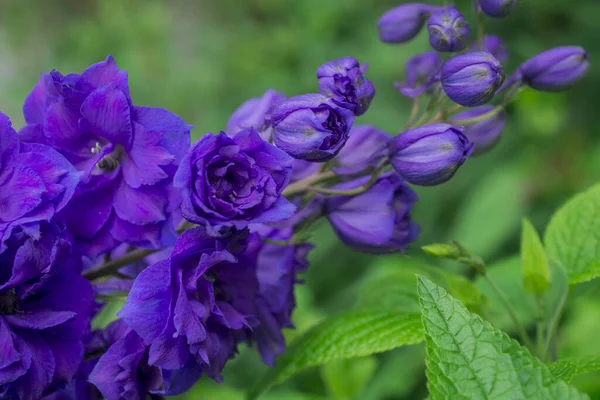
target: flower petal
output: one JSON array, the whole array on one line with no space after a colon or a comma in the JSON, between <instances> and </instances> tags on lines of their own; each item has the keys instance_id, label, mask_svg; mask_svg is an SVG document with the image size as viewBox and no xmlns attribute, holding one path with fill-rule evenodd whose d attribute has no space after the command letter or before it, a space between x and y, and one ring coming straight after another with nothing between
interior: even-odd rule
<instances>
[{"instance_id":1,"label":"flower petal","mask_svg":"<svg viewBox=\"0 0 600 400\"><path fill-rule=\"evenodd\" d=\"M82 104L80 112L94 134L105 138L111 142L120 144L128 149L132 140L132 126L130 114L130 106L125 93L114 85L102 87L91 93Z\"/></svg>"},{"instance_id":2,"label":"flower petal","mask_svg":"<svg viewBox=\"0 0 600 400\"><path fill-rule=\"evenodd\" d=\"M135 189L130 186L123 180L116 192L114 200L114 208L118 217L133 224L142 225L163 221L167 218L164 211L166 203L165 196L161 195L157 188L145 186Z\"/></svg>"}]
</instances>

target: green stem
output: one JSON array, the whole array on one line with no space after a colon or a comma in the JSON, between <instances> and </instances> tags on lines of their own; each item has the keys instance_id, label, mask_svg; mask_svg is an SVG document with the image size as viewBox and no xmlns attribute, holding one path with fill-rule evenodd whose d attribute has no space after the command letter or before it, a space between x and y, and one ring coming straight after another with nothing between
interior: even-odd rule
<instances>
[{"instance_id":1,"label":"green stem","mask_svg":"<svg viewBox=\"0 0 600 400\"><path fill-rule=\"evenodd\" d=\"M413 98L412 103L410 114L408 119L406 123L402 129L402 131L404 131L409 128L411 124L418 113L419 109L419 99L420 98L417 97Z\"/></svg>"},{"instance_id":2,"label":"green stem","mask_svg":"<svg viewBox=\"0 0 600 400\"><path fill-rule=\"evenodd\" d=\"M485 113L476 117L471 118L462 120L458 120L452 121L453 126L454 125L468 125L483 121L488 119L494 116L500 112L504 109L504 106L500 105Z\"/></svg>"},{"instance_id":3,"label":"green stem","mask_svg":"<svg viewBox=\"0 0 600 400\"><path fill-rule=\"evenodd\" d=\"M387 164L384 164L376 170L371 176L368 182L361 186L357 188L345 190L340 190L324 188L316 187L310 187L309 190L320 194L331 195L350 196L354 196L363 193L372 187L379 177Z\"/></svg>"},{"instance_id":4,"label":"green stem","mask_svg":"<svg viewBox=\"0 0 600 400\"><path fill-rule=\"evenodd\" d=\"M497 296L500 300L507 311L514 324L517 331L521 340L525 346L532 350L535 348L525 329L519 320L514 312L513 307L507 299L502 291L489 276L487 273L483 273L482 275L485 280L489 285L492 290Z\"/></svg>"},{"instance_id":5,"label":"green stem","mask_svg":"<svg viewBox=\"0 0 600 400\"><path fill-rule=\"evenodd\" d=\"M568 296L570 292L570 286L569 289L565 290L562 295L556 308L548 324L543 353L545 359L558 330L558 326L564 310Z\"/></svg>"},{"instance_id":6,"label":"green stem","mask_svg":"<svg viewBox=\"0 0 600 400\"><path fill-rule=\"evenodd\" d=\"M287 186L282 193L286 197L290 197L296 195L301 194L308 191L310 187L316 184L321 183L336 177L336 174L332 171L327 171L318 173L293 183Z\"/></svg>"},{"instance_id":7,"label":"green stem","mask_svg":"<svg viewBox=\"0 0 600 400\"><path fill-rule=\"evenodd\" d=\"M478 13L477 28L477 36L478 50L481 51L483 50L484 24L484 16L483 12L479 11Z\"/></svg>"},{"instance_id":8,"label":"green stem","mask_svg":"<svg viewBox=\"0 0 600 400\"><path fill-rule=\"evenodd\" d=\"M536 336L537 354L539 358L543 361L545 361L546 354L545 353L545 326L544 321L545 309L543 301L540 296L536 296L536 300L538 313L538 319L536 325Z\"/></svg>"}]
</instances>

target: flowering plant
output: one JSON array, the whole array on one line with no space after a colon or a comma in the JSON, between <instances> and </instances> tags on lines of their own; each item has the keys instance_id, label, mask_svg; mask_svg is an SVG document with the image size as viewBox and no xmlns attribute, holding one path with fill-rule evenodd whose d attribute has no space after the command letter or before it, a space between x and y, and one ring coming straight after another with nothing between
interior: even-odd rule
<instances>
[{"instance_id":1,"label":"flowering plant","mask_svg":"<svg viewBox=\"0 0 600 400\"><path fill-rule=\"evenodd\" d=\"M411 212L420 203L415 186L440 186L454 177L469 158L488 154L501 139L509 114L505 108L527 87L544 93L565 90L582 78L589 65L586 50L576 46L557 47L532 57L506 77L507 50L498 36L485 36L480 21L519 12L515 0L478 0L476 26L454 6L408 3L387 11L377 23L381 42L400 45L414 38L426 24L431 50L407 60L404 83L395 83L400 95L412 99L411 115L397 136L355 120L375 106L376 91L366 64L350 56L325 62L317 68L313 93L284 94L268 88L262 96L246 100L232 115L223 132L206 134L191 145L191 126L169 110L136 105L129 89L128 76L111 55L80 73L45 72L24 101L23 113L26 124L16 132L7 116L0 114L0 399L153 399L185 393L199 380L223 381L222 372L242 346L256 346L263 362L274 367L248 396L257 397L272 383L284 380L295 371L333 359L363 356L426 340L430 398L585 398L564 381L588 365L570 361L547 366L564 302L546 298L559 273L551 273L553 261L561 265L571 285L597 277L597 255L587 257L584 233L562 236L577 219L579 197L559 211L549 227L545 249L531 225L524 222L522 251L525 289L542 307L553 307L547 322L541 312L536 343L492 279L483 260L456 242L424 246L426 254L459 262L470 269L469 278L437 269L450 293L421 275L413 294L423 318L412 310L368 305L316 326L286 351L285 328L292 328L300 275L310 268L307 256L320 243L310 243L311 227L325 220L345 246L366 254L405 253L422 231ZM485 315L476 279L484 279L506 308L520 342L511 341L475 313ZM115 320L105 327L91 324L110 298L127 297ZM595 226L581 222L579 232L594 232ZM597 196L597 188L582 196ZM431 275L424 267L417 274Z\"/></svg>"}]
</instances>

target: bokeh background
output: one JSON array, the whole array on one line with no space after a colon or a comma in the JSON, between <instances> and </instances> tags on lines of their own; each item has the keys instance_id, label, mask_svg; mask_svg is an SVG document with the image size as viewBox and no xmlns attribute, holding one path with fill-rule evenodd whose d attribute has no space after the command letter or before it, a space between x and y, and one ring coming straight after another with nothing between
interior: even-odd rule
<instances>
[{"instance_id":1,"label":"bokeh background","mask_svg":"<svg viewBox=\"0 0 600 400\"><path fill-rule=\"evenodd\" d=\"M370 110L357 121L372 124L396 134L407 118L410 104L394 90L392 83L403 78L403 63L412 55L428 49L425 32L408 45L394 46L379 43L375 24L381 13L403 1L391 0L0 0L0 109L11 117L16 127L22 126L21 103L43 71L77 72L113 53L120 67L127 70L134 103L169 108L194 125L193 137L222 129L232 111L246 99L260 95L270 87L290 95L316 91L315 69L322 63L345 55L369 62L368 76L378 89ZM519 285L514 256L518 252L520 220L527 215L542 232L552 212L570 196L600 180L600 70L595 61L600 58L600 2L596 0L522 0L514 13L504 20L486 20L486 32L500 35L510 47L510 59L505 68L510 71L527 58L549 47L574 44L587 48L592 65L585 79L568 92L549 95L527 90L509 108L510 119L499 146L483 157L469 160L452 181L440 187L416 189L421 198L413 214L422 227L422 238L406 255L376 257L354 253L343 247L324 223L312 235L318 247L311 255L312 264L298 293L299 307L293 316L298 330L287 332L290 340L317 322L352 306L363 278L382 268L402 268L421 257L418 244L456 239L491 264L497 264L496 276L510 287ZM413 346L370 358L335 363L324 368L307 371L275 389L266 397L274 399L425 399L424 346ZM569 302L559 340L559 356L600 355L600 295L594 282L577 290ZM184 399L240 399L265 370L254 352L242 347L238 358L227 366L222 386L203 380ZM591 374L577 379L574 384L600 399L600 376ZM523 319L531 322L527 301L516 294L511 299L518 304ZM469 0L456 0L457 7L475 24ZM505 316L498 312L495 325L507 326Z\"/></svg>"}]
</instances>

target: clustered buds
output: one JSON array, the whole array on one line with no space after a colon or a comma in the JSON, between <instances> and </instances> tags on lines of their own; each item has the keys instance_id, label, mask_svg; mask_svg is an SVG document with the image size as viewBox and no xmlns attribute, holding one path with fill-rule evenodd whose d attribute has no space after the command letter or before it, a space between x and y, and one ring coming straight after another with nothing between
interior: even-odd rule
<instances>
[{"instance_id":1,"label":"clustered buds","mask_svg":"<svg viewBox=\"0 0 600 400\"><path fill-rule=\"evenodd\" d=\"M525 86L542 91L561 91L582 77L589 65L586 50L575 46L560 47L543 52L523 63L503 85L507 49L497 36L471 38L469 24L456 8L409 2L386 12L378 22L379 37L385 43L404 43L415 37L426 24L432 51L419 54L406 61L404 82L394 84L402 95L413 99L411 116L400 134L392 135L373 125L355 125L355 119L368 111L376 90L366 75L366 67L350 56L330 61L316 69L315 93L287 96L273 89L243 103L231 116L224 132L206 134L190 146L191 125L168 110L135 105L129 90L127 72L119 68L111 56L78 74L44 73L23 104L25 125L16 133L8 117L0 112L0 398L25 400L105 398L109 400L157 398L185 393L202 375L221 382L223 369L242 343L255 345L265 363L271 365L285 348L284 328L291 328L298 275L308 268L307 254L314 246L306 242L308 227L321 218L327 220L343 244L355 250L370 253L405 252L421 232L411 213L419 198L410 185L431 186L448 182L472 154L483 155L499 141L508 117L503 107ZM103 297L120 296L127 291L127 302L110 325L93 330L91 322L103 306ZM515 8L516 0L478 0L479 11L493 17L503 17ZM438 52L465 51L444 61ZM427 97L427 108L421 113L422 97Z\"/></svg>"}]
</instances>

